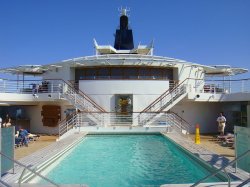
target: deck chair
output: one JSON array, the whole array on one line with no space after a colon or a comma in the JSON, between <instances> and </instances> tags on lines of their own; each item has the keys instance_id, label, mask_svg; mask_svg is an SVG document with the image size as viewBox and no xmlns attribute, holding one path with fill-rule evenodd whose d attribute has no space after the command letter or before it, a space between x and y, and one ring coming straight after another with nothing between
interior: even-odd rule
<instances>
[{"instance_id":1,"label":"deck chair","mask_svg":"<svg viewBox=\"0 0 250 187\"><path fill-rule=\"evenodd\" d=\"M225 142L227 139L234 138L234 134L229 133L226 135L220 136L222 135L217 136L217 141L221 142Z\"/></svg>"},{"instance_id":2,"label":"deck chair","mask_svg":"<svg viewBox=\"0 0 250 187\"><path fill-rule=\"evenodd\" d=\"M29 133L28 135L28 139L31 141L37 141L39 139L40 135L36 135L36 134Z\"/></svg>"}]
</instances>

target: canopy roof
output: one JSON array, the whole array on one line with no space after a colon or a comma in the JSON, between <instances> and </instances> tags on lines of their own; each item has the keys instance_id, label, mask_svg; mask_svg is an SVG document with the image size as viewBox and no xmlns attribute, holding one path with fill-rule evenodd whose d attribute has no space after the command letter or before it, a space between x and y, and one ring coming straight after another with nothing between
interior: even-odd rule
<instances>
[{"instance_id":1,"label":"canopy roof","mask_svg":"<svg viewBox=\"0 0 250 187\"><path fill-rule=\"evenodd\" d=\"M0 68L0 73L6 73L15 74L19 74L36 75L41 75L50 69L54 69L56 65L55 66L51 65L20 65L16 67L2 68Z\"/></svg>"},{"instance_id":2,"label":"canopy roof","mask_svg":"<svg viewBox=\"0 0 250 187\"><path fill-rule=\"evenodd\" d=\"M178 59L166 57L146 55L134 54L105 54L107 55L102 55L88 56L64 60L60 62L52 64L42 65L23 65L15 67L8 68L4 68L0 69L0 73L23 74L37 75L41 75L47 71L48 71L65 66L78 68L76 67L101 66L138 66L171 67L175 67L179 64L186 64L195 67L201 67L206 75L207 76L228 76L240 74L248 72L248 70L244 68L231 67L230 65L215 65L211 66L198 64Z\"/></svg>"}]
</instances>

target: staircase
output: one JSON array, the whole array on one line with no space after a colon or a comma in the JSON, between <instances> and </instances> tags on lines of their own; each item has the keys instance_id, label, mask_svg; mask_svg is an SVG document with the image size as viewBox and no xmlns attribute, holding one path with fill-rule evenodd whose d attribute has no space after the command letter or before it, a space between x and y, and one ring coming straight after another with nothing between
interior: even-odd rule
<instances>
[{"instance_id":1,"label":"staircase","mask_svg":"<svg viewBox=\"0 0 250 187\"><path fill-rule=\"evenodd\" d=\"M187 93L187 80L189 79L185 79L184 81L177 85L172 89L169 89L165 92L147 107L138 115L138 124L144 126L142 125L147 125L152 120L160 114L161 112L170 110L170 109L185 97L186 97ZM151 115L146 114L148 113L151 113Z\"/></svg>"},{"instance_id":2,"label":"staircase","mask_svg":"<svg viewBox=\"0 0 250 187\"><path fill-rule=\"evenodd\" d=\"M85 113L88 113L89 117L90 118L97 123L101 122L102 118L102 116L98 113L102 113L106 111L96 103L88 96L80 90L76 90L73 86L68 83L64 81L63 80L63 84L61 93L63 94L60 96L66 99L79 110Z\"/></svg>"},{"instance_id":3,"label":"staircase","mask_svg":"<svg viewBox=\"0 0 250 187\"><path fill-rule=\"evenodd\" d=\"M164 127L168 128L169 131L173 131L174 130L180 134L188 135L190 131L192 126L191 124L190 124L182 118L177 114L173 112L160 112L162 113L157 113L157 115L154 114L156 113L148 113L146 114L152 118L153 119L149 121L146 126L149 127Z\"/></svg>"},{"instance_id":4,"label":"staircase","mask_svg":"<svg viewBox=\"0 0 250 187\"><path fill-rule=\"evenodd\" d=\"M75 127L76 127L77 119L77 114L75 111L75 114L74 112L70 118L66 118L59 123L59 139L63 137L62 136L66 134L67 132Z\"/></svg>"},{"instance_id":5,"label":"staircase","mask_svg":"<svg viewBox=\"0 0 250 187\"><path fill-rule=\"evenodd\" d=\"M173 112L168 112L170 113L166 113L166 120L169 121L171 127L176 131L180 133L185 135L189 134L189 133L191 129L192 125L182 118L177 114Z\"/></svg>"},{"instance_id":6,"label":"staircase","mask_svg":"<svg viewBox=\"0 0 250 187\"><path fill-rule=\"evenodd\" d=\"M59 125L59 135L60 137L71 129L78 124L77 120L82 117L82 113L94 123L97 124L102 124L103 119L103 115L102 114L106 111L96 103L88 96L80 90L77 89L72 85L61 79L61 83L59 85L60 98L63 98L70 102L76 109L80 111L73 114L72 115L70 119L64 119Z\"/></svg>"}]
</instances>

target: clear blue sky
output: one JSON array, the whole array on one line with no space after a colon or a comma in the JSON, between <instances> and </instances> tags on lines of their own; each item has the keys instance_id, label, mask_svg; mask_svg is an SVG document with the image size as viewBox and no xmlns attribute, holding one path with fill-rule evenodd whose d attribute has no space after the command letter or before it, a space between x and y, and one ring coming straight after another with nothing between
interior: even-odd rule
<instances>
[{"instance_id":1,"label":"clear blue sky","mask_svg":"<svg viewBox=\"0 0 250 187\"><path fill-rule=\"evenodd\" d=\"M135 44L148 44L153 38L155 41L155 55L171 57L185 60L196 63L208 65L231 65L235 67L242 67L250 69L250 0L160 0L149 1L141 0L126 0L128 1L114 0L87 1L81 0L0 0L0 68L26 64L45 64L52 63L71 58L83 56L89 56L94 54L93 41L95 37L99 44L109 44L113 45L115 30L119 24L119 15L118 8L122 6L130 8L130 25L133 30ZM246 73L244 77L250 77L250 73Z\"/></svg>"}]
</instances>

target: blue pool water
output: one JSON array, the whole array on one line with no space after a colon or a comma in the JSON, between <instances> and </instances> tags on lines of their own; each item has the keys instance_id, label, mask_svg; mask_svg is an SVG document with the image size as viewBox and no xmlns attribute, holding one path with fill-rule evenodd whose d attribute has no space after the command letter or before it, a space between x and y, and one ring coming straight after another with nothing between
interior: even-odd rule
<instances>
[{"instance_id":1,"label":"blue pool water","mask_svg":"<svg viewBox=\"0 0 250 187\"><path fill-rule=\"evenodd\" d=\"M68 155L47 174L47 177L57 183L62 184L86 184L91 187L95 187L99 186L104 187L115 187L119 186L123 187L140 186L160 186L161 184L174 183L192 183L209 174L207 170L179 149L170 141L161 135L88 135L86 139L82 142ZM216 182L220 181L219 179L214 177L205 182Z\"/></svg>"}]
</instances>

